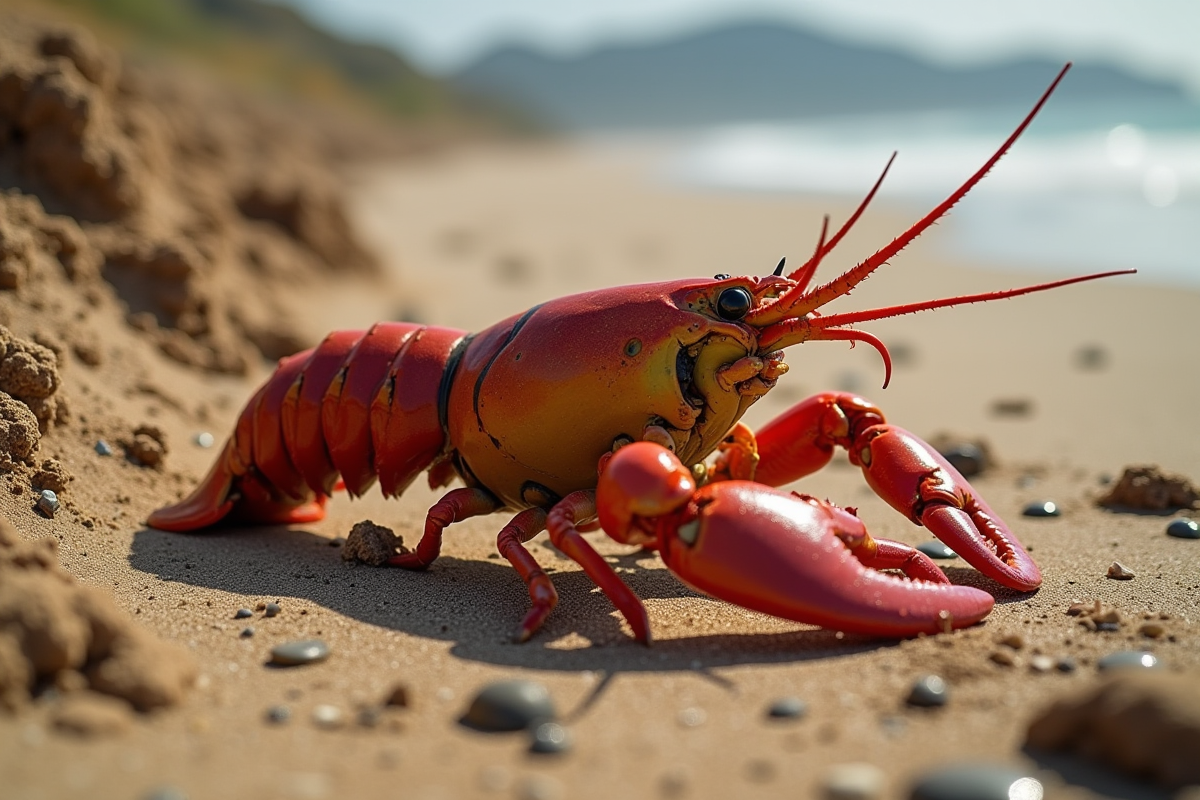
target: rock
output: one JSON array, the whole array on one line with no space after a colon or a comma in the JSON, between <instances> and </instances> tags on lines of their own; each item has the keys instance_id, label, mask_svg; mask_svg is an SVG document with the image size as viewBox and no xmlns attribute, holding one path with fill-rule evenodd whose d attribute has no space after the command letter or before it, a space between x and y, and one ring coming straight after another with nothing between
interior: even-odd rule
<instances>
[{"instance_id":1,"label":"rock","mask_svg":"<svg viewBox=\"0 0 1200 800\"><path fill-rule=\"evenodd\" d=\"M1142 651L1118 651L1102 657L1097 663L1097 668L1101 671L1134 670L1134 671L1151 670L1160 668L1159 660L1153 654Z\"/></svg>"},{"instance_id":2,"label":"rock","mask_svg":"<svg viewBox=\"0 0 1200 800\"><path fill-rule=\"evenodd\" d=\"M526 680L507 680L488 684L475 697L460 721L464 725L478 730L492 732L523 730L543 721L552 721L558 717L548 691L540 684Z\"/></svg>"},{"instance_id":3,"label":"rock","mask_svg":"<svg viewBox=\"0 0 1200 800\"><path fill-rule=\"evenodd\" d=\"M913 684L907 699L909 705L920 707L940 707L945 705L948 700L949 692L947 684L940 676L928 675L917 679Z\"/></svg>"},{"instance_id":4,"label":"rock","mask_svg":"<svg viewBox=\"0 0 1200 800\"><path fill-rule=\"evenodd\" d=\"M1174 520L1168 524L1166 531L1168 535L1176 538L1191 539L1200 539L1200 525L1195 520L1184 518L1180 518Z\"/></svg>"},{"instance_id":5,"label":"rock","mask_svg":"<svg viewBox=\"0 0 1200 800\"><path fill-rule=\"evenodd\" d=\"M1127 567L1115 560L1109 567L1106 574L1108 578L1120 580L1129 580L1137 576L1135 573Z\"/></svg>"},{"instance_id":6,"label":"rock","mask_svg":"<svg viewBox=\"0 0 1200 800\"><path fill-rule=\"evenodd\" d=\"M1044 790L1039 781L1019 770L1004 766L991 764L957 764L931 771L918 778L909 795L909 800L1024 800L1044 797Z\"/></svg>"},{"instance_id":7,"label":"rock","mask_svg":"<svg viewBox=\"0 0 1200 800\"><path fill-rule=\"evenodd\" d=\"M534 753L545 754L560 754L568 752L572 746L572 738L566 728L555 722L543 722L532 728L530 751Z\"/></svg>"},{"instance_id":8,"label":"rock","mask_svg":"<svg viewBox=\"0 0 1200 800\"><path fill-rule=\"evenodd\" d=\"M885 785L885 776L878 767L867 763L846 763L835 765L828 770L821 781L821 796L827 800L874 800L882 796Z\"/></svg>"},{"instance_id":9,"label":"rock","mask_svg":"<svg viewBox=\"0 0 1200 800\"><path fill-rule=\"evenodd\" d=\"M808 705L802 700L796 697L789 696L778 699L772 702L768 709L768 717L775 719L800 719L807 715Z\"/></svg>"},{"instance_id":10,"label":"rock","mask_svg":"<svg viewBox=\"0 0 1200 800\"><path fill-rule=\"evenodd\" d=\"M1054 501L1037 501L1027 504L1023 509L1022 514L1028 517L1043 518L1056 517L1060 516L1061 512L1060 508Z\"/></svg>"},{"instance_id":11,"label":"rock","mask_svg":"<svg viewBox=\"0 0 1200 800\"><path fill-rule=\"evenodd\" d=\"M1086 689L1051 704L1030 723L1025 740L1029 747L1045 750L1072 752L1140 779L1149 779L1171 790L1200 782L1200 705L1200 693L1196 692L1194 676L1147 670L1122 670L1098 686Z\"/></svg>"},{"instance_id":12,"label":"rock","mask_svg":"<svg viewBox=\"0 0 1200 800\"><path fill-rule=\"evenodd\" d=\"M317 663L326 659L330 654L330 650L327 644L321 640L314 639L288 642L278 645L271 650L270 659L271 663L280 666L296 666Z\"/></svg>"},{"instance_id":13,"label":"rock","mask_svg":"<svg viewBox=\"0 0 1200 800\"><path fill-rule=\"evenodd\" d=\"M915 546L917 550L932 558L939 559L953 559L958 557L956 552L943 542L935 540L933 541L923 542Z\"/></svg>"}]
</instances>

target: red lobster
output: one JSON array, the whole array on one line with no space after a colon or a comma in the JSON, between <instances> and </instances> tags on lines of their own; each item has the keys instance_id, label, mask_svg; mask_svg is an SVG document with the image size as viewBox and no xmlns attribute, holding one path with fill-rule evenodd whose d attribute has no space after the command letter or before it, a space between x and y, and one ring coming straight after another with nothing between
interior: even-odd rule
<instances>
[{"instance_id":1,"label":"red lobster","mask_svg":"<svg viewBox=\"0 0 1200 800\"><path fill-rule=\"evenodd\" d=\"M211 526L227 516L263 523L298 523L319 520L340 476L351 496L361 496L377 478L385 497L400 494L422 470L436 489L459 476L467 486L449 492L429 510L421 542L388 562L409 569L427 568L439 554L444 528L457 521L507 508L519 511L499 533L497 545L526 583L533 604L515 636L523 642L539 629L557 601L556 589L523 544L545 528L558 548L578 562L625 616L638 640L650 641L644 606L579 532L601 526L618 540L657 546L679 577L718 597L794 619L873 634L908 635L973 624L989 612L994 598L979 590L949 585L932 563L908 546L871 538L851 514L830 505L768 491L823 467L841 445L875 491L916 524L926 526L975 567L1005 586L1028 592L1040 586L1040 571L1005 524L978 498L969 483L923 440L886 422L878 408L858 396L828 392L802 402L754 435L738 419L786 373L782 348L814 339L865 342L881 353L888 382L892 363L883 342L851 324L934 308L1005 298L1115 274L1090 275L1029 287L824 316L817 310L850 291L942 216L993 167L1035 116L1064 75L1065 67L1025 119L986 164L940 205L887 246L827 284L808 288L819 265L866 209L887 169L851 217L827 241L828 217L813 257L785 277L783 260L767 278L719 276L613 288L549 301L477 333L406 323L378 323L369 330L331 333L318 347L284 359L246 406L215 465L189 498L151 514L149 525L178 532ZM613 462L612 505L595 522L598 469L614 452L641 439L674 451L673 475L688 473L712 484L701 489L649 478L631 485L622 478L642 447ZM899 568L916 581L889 578L870 568ZM688 494L683 512L660 501Z\"/></svg>"}]
</instances>

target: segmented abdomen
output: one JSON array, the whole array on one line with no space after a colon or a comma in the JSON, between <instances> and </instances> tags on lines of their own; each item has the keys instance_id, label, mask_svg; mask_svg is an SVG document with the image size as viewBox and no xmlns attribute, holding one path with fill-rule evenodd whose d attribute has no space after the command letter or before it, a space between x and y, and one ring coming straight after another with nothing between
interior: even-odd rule
<instances>
[{"instance_id":1,"label":"segmented abdomen","mask_svg":"<svg viewBox=\"0 0 1200 800\"><path fill-rule=\"evenodd\" d=\"M233 438L234 473L244 475L255 469L278 494L300 502L311 498L312 493L330 495L339 473L351 495L365 494L378 476L384 496L398 495L441 451L446 441L439 415L439 388L455 345L465 336L463 331L408 323L378 323L369 330L332 332L319 346L281 360L276 372L257 392L240 415Z\"/></svg>"}]
</instances>

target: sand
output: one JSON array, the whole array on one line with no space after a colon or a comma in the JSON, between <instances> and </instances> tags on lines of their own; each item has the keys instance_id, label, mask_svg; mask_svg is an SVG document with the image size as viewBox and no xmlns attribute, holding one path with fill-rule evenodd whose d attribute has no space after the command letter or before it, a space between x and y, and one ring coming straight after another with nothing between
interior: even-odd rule
<instances>
[{"instance_id":1,"label":"sand","mask_svg":"<svg viewBox=\"0 0 1200 800\"><path fill-rule=\"evenodd\" d=\"M1200 340L1186 332L1200 308L1198 293L1119 279L1003 302L870 324L901 358L886 392L878 356L868 348L813 342L788 355L792 370L746 418L755 426L808 394L829 388L857 391L881 404L891 420L929 438L944 432L987 441L997 465L972 483L1031 550L1046 579L1034 595L1006 591L957 561L945 562L950 579L992 590L999 602L984 624L950 635L895 641L843 635L750 613L685 589L656 558L588 534L646 604L656 642L643 648L576 566L539 536L530 547L557 585L561 603L532 642L517 646L507 638L528 604L523 585L494 549L498 515L455 525L434 568L417 574L344 562L337 543L368 518L415 542L435 493L416 485L398 501L336 497L321 523L172 534L145 527L148 512L189 492L216 454L195 440L206 431L222 443L281 343L261 324L236 325L242 307L285 309L288 341L310 345L328 330L397 317L475 330L555 295L636 281L729 273L764 274L783 255L806 257L825 211L842 220L851 208L842 200L685 191L653 180L654 149L630 144L480 145L334 172L316 155L321 186L332 185L356 247L379 258L348 271L317 256L323 246L242 210L214 246L253 240L305 254L300 267L245 277L238 257L204 259L191 301L207 298L214 335L180 332L188 317L153 307L154 325L137 316L101 264L114 260L113 240L190 241L180 227L139 228L126 211L102 222L35 209L29 191L2 197L9 228L24 233L17 286L0 293L0 321L21 342L40 342L55 355L58 397L70 412L40 432L26 454L10 465L0 510L23 540L54 537L62 567L77 583L107 593L142 630L186 650L198 676L179 704L152 712L114 712L79 686L50 692L0 717L0 768L6 798L137 797L171 786L192 798L453 797L807 797L836 763L869 762L885 773L884 797L904 797L917 774L949 762L980 761L1018 766L1043 780L1050 797L1169 797L1146 782L1124 784L1097 766L1023 749L1027 726L1055 700L1098 687L1097 659L1116 650L1150 649L1173 675L1194 678L1200 670L1200 542L1166 537L1167 514L1104 511L1094 501L1128 464L1155 464L1167 472L1199 479ZM985 270L949 256L941 240L952 216L834 308L845 310L1012 286L1041 279L1018 268ZM515 677L547 686L575 743L566 756L531 756L525 735L472 732L456 722L481 685ZM855 469L839 459L802 489L857 508L875 534L915 543L929 538L872 495ZM880 204L825 264L827 276L888 241L924 210ZM327 641L333 653L320 664L284 669L266 666L273 645L312 637ZM53 519L34 510L34 475L47 458L71 473ZM952 698L942 709L913 709L904 704L911 683L928 672L948 680ZM1117 631L1094 630L1067 610L1077 601L1096 601L1117 612ZM809 704L804 719L768 719L769 703L793 694ZM1023 518L1025 504L1047 498L1060 504L1059 518ZM1035 671L1038 656L1074 659L1075 671ZM169 199L181 196L167 165L153 181ZM81 735L54 720L92 719L94 733ZM1136 573L1129 581L1105 577L1117 560ZM288 706L288 722L268 722L268 708ZM1138 631L1148 619L1162 628L1156 639ZM408 705L384 705L400 686ZM116 451L106 458L93 449L102 438ZM221 199L226 170L207 191ZM70 271L75 251L92 267Z\"/></svg>"}]
</instances>

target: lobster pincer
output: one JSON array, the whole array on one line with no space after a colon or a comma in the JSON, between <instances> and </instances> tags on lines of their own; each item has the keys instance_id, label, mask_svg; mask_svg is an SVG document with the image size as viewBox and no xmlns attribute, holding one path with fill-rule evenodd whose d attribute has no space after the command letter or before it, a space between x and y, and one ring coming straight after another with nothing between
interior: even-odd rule
<instances>
[{"instance_id":1,"label":"lobster pincer","mask_svg":"<svg viewBox=\"0 0 1200 800\"><path fill-rule=\"evenodd\" d=\"M973 625L989 613L995 600L986 592L970 587L952 585L928 557L906 544L871 537L862 522L849 511L809 496L785 493L752 481L720 481L697 488L690 472L671 452L645 441L622 448L605 465L595 493L600 522L610 537L628 543L654 542L668 568L685 583L706 594L774 616L842 631L872 635L907 636ZM880 570L897 569L903 576Z\"/></svg>"}]
</instances>

